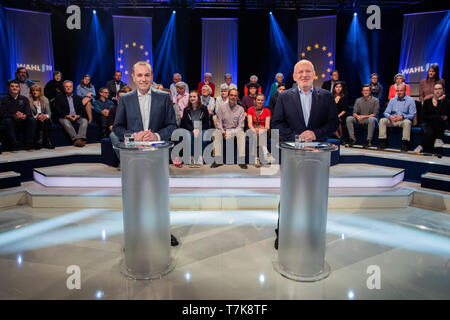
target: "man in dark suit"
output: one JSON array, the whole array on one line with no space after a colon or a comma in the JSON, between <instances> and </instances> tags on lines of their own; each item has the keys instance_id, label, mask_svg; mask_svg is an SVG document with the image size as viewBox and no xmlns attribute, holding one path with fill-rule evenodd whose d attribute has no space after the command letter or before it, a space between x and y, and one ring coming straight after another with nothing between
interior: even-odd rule
<instances>
[{"instance_id":1,"label":"man in dark suit","mask_svg":"<svg viewBox=\"0 0 450 320\"><path fill-rule=\"evenodd\" d=\"M136 85L137 89L121 96L119 102L113 127L113 131L110 136L114 147L120 141L124 141L124 133L133 133L135 141L145 141L170 140L172 133L177 127L175 114L172 102L168 93L152 88L153 78L152 67L146 62L139 61L133 67L132 78ZM171 242L172 246L178 245L177 239L171 234Z\"/></svg>"},{"instance_id":2,"label":"man in dark suit","mask_svg":"<svg viewBox=\"0 0 450 320\"><path fill-rule=\"evenodd\" d=\"M345 81L339 80L339 74L337 70L333 70L330 74L330 80L323 82L322 87L322 89L324 89L333 93L333 89L335 84L339 81L342 82L343 91L345 96L348 98L348 94L347 87Z\"/></svg>"},{"instance_id":3,"label":"man in dark suit","mask_svg":"<svg viewBox=\"0 0 450 320\"><path fill-rule=\"evenodd\" d=\"M114 75L114 79L111 80L107 82L106 86L109 91L109 99L114 100L116 100L119 90L126 86L127 84L122 81L121 80L122 75L121 71L117 70Z\"/></svg>"},{"instance_id":4,"label":"man in dark suit","mask_svg":"<svg viewBox=\"0 0 450 320\"><path fill-rule=\"evenodd\" d=\"M301 60L295 65L293 77L299 86L286 90L280 94L276 104L272 125L274 129L279 129L280 141L294 141L297 134L307 142L318 141L324 141L337 130L339 124L336 106L334 99L330 92L313 86L315 73L313 64L307 60ZM275 242L275 248L278 249L278 227L275 231L277 235Z\"/></svg>"},{"instance_id":5,"label":"man in dark suit","mask_svg":"<svg viewBox=\"0 0 450 320\"><path fill-rule=\"evenodd\" d=\"M86 136L88 125L87 114L81 97L73 93L73 81L67 80L63 82L64 93L61 93L56 96L54 102L54 106L52 110L52 114L55 120L57 119L64 129L69 135L75 146L80 147L84 147L86 143ZM79 127L77 133L75 130L72 123L78 123Z\"/></svg>"}]
</instances>

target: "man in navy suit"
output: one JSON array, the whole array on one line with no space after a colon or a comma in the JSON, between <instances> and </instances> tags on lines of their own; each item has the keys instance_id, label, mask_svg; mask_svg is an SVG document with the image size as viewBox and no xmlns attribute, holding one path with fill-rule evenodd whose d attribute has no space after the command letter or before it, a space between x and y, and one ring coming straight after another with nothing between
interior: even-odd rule
<instances>
[{"instance_id":1,"label":"man in navy suit","mask_svg":"<svg viewBox=\"0 0 450 320\"><path fill-rule=\"evenodd\" d=\"M297 87L286 90L279 96L275 108L272 125L272 129L279 129L280 141L294 141L297 134L307 142L318 141L324 141L337 130L339 124L336 105L333 96L329 91L319 88L313 86L315 73L313 64L307 60L300 60L294 67L293 77L297 84ZM278 249L278 227L275 231L277 235L275 242L275 248Z\"/></svg>"},{"instance_id":2,"label":"man in navy suit","mask_svg":"<svg viewBox=\"0 0 450 320\"><path fill-rule=\"evenodd\" d=\"M137 89L121 96L119 102L111 135L111 139L113 146L117 145L118 141L124 141L124 133L133 133L135 141L145 141L170 140L172 133L177 127L173 105L168 93L158 90L152 88L153 79L152 68L147 62L139 61L133 67L132 78L136 85ZM172 246L178 245L177 239L171 234L171 242Z\"/></svg>"}]
</instances>

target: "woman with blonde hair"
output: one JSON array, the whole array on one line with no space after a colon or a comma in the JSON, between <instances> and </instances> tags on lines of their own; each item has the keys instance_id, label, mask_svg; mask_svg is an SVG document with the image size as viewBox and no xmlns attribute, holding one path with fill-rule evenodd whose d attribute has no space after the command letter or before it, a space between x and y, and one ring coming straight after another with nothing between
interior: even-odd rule
<instances>
[{"instance_id":1,"label":"woman with blonde hair","mask_svg":"<svg viewBox=\"0 0 450 320\"><path fill-rule=\"evenodd\" d=\"M37 143L38 145L48 149L55 149L51 142L49 131L50 131L51 117L51 112L50 108L49 101L44 95L43 89L39 85L35 84L30 87L30 95L29 99L32 116L36 119L37 125Z\"/></svg>"}]
</instances>

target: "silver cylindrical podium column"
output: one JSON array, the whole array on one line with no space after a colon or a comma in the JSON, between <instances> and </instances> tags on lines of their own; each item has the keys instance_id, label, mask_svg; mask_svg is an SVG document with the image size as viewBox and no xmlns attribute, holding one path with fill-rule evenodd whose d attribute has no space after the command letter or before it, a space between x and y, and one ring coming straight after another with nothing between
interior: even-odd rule
<instances>
[{"instance_id":1,"label":"silver cylindrical podium column","mask_svg":"<svg viewBox=\"0 0 450 320\"><path fill-rule=\"evenodd\" d=\"M331 152L338 148L334 145L319 143L313 143L303 148L298 148L292 143L283 143L279 145L282 152L280 199L278 262L274 260L274 269L285 277L297 281L316 281L328 277L330 270L329 266L325 261L325 245L328 198L329 172Z\"/></svg>"},{"instance_id":2,"label":"silver cylindrical podium column","mask_svg":"<svg viewBox=\"0 0 450 320\"><path fill-rule=\"evenodd\" d=\"M125 256L120 265L121 274L134 279L157 279L173 270L175 265L171 257L170 230L169 187L169 149L174 144L166 142L162 144L152 146L126 147L122 142L119 146L121 166L124 237Z\"/></svg>"}]
</instances>

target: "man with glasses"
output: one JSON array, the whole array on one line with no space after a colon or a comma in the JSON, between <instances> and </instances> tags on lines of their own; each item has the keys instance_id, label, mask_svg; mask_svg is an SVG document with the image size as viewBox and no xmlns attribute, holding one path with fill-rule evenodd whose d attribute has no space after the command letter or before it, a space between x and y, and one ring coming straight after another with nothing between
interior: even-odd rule
<instances>
[{"instance_id":1,"label":"man with glasses","mask_svg":"<svg viewBox=\"0 0 450 320\"><path fill-rule=\"evenodd\" d=\"M109 90L104 87L99 89L100 98L95 101L93 108L96 115L97 121L101 127L102 133L102 137L104 138L109 136L108 122L108 118L110 109L114 106L114 102L108 99L109 94Z\"/></svg>"}]
</instances>

